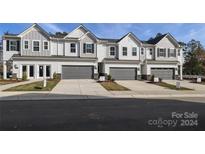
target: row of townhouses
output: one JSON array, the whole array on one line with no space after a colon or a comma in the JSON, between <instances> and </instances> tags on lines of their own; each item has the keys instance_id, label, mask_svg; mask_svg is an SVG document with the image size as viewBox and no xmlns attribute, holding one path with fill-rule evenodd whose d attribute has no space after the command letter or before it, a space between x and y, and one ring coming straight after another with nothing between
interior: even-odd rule
<instances>
[{"instance_id":1,"label":"row of townhouses","mask_svg":"<svg viewBox=\"0 0 205 154\"><path fill-rule=\"evenodd\" d=\"M62 79L86 79L90 78L97 79L101 75L111 75L113 78L118 79L136 80L141 78L146 79L150 79L152 75L165 79L182 79L182 61L183 57L182 53L182 49L175 38L169 33L156 37L147 41L141 41L131 32L119 39L111 39L99 38L84 26L81 25L66 35L62 36L52 35L48 33L37 24L33 24L33 25L21 33L16 35L12 34L6 34L2 36L3 44L3 53L2 57L3 61L3 78L7 79L8 65L9 63L12 67L11 71L14 77L22 78L23 72L27 73L28 78L33 79L44 78L42 77L52 78L54 72L60 74Z\"/></svg>"}]
</instances>

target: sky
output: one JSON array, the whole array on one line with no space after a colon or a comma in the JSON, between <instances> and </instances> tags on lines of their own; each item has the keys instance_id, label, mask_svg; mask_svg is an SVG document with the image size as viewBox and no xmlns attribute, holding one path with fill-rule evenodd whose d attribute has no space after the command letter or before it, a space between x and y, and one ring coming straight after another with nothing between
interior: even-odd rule
<instances>
[{"instance_id":1,"label":"sky","mask_svg":"<svg viewBox=\"0 0 205 154\"><path fill-rule=\"evenodd\" d=\"M98 37L103 38L120 38L124 35L129 32L133 32L140 40L147 40L151 37L153 37L158 33L171 33L178 41L182 41L186 43L192 39L199 40L205 47L205 24L197 23L143 23L81 23L86 27ZM65 31L66 32L70 32L78 26L81 25L78 23L39 23L39 24L42 28L48 32L54 33L59 31L61 32ZM4 32L7 32L16 34L20 33L30 26L31 25L33 24L30 23L0 23L0 36L4 34Z\"/></svg>"}]
</instances>

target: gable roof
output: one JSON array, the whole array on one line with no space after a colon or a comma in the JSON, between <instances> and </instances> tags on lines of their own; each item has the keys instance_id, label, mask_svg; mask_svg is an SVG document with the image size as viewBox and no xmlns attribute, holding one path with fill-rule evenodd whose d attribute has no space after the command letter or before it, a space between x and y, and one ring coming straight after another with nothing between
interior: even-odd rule
<instances>
[{"instance_id":1,"label":"gable roof","mask_svg":"<svg viewBox=\"0 0 205 154\"><path fill-rule=\"evenodd\" d=\"M81 36L82 38L85 34L86 36L89 32L90 36L91 34L97 41L97 37L88 29L82 24L79 25L79 26L66 35L64 38L67 38L69 35L70 34L80 28L82 28L87 32L82 36Z\"/></svg>"},{"instance_id":2,"label":"gable roof","mask_svg":"<svg viewBox=\"0 0 205 154\"><path fill-rule=\"evenodd\" d=\"M130 35L138 42L140 43L138 44L142 44L142 42L131 32L128 33L122 37L117 41L117 43L124 39L126 37Z\"/></svg>"},{"instance_id":3,"label":"gable roof","mask_svg":"<svg viewBox=\"0 0 205 154\"><path fill-rule=\"evenodd\" d=\"M36 23L35 23L33 24L28 28L19 34L18 33L18 37L21 37L28 32L33 28L35 27L36 28L42 32L48 39L50 36L43 28Z\"/></svg>"},{"instance_id":4,"label":"gable roof","mask_svg":"<svg viewBox=\"0 0 205 154\"><path fill-rule=\"evenodd\" d=\"M167 34L163 34L163 35L156 37L147 41L146 42L150 44L154 44L154 45L161 41Z\"/></svg>"},{"instance_id":5,"label":"gable roof","mask_svg":"<svg viewBox=\"0 0 205 154\"><path fill-rule=\"evenodd\" d=\"M166 33L162 35L154 38L147 41L146 42L146 43L155 45L160 42L163 38L168 36L169 37L172 39L175 44L179 47L180 46L177 40L169 33Z\"/></svg>"}]
</instances>

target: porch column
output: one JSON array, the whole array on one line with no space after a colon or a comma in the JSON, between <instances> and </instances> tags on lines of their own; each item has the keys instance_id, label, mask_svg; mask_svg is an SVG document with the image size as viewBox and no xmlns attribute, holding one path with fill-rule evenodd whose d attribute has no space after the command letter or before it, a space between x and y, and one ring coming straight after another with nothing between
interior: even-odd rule
<instances>
[{"instance_id":1,"label":"porch column","mask_svg":"<svg viewBox=\"0 0 205 154\"><path fill-rule=\"evenodd\" d=\"M6 61L3 61L3 79L7 79L7 68Z\"/></svg>"},{"instance_id":2,"label":"porch column","mask_svg":"<svg viewBox=\"0 0 205 154\"><path fill-rule=\"evenodd\" d=\"M26 69L27 75L27 79L31 78L30 77L30 72L29 74L30 70L30 69L29 65L25 66L28 67Z\"/></svg>"},{"instance_id":3,"label":"porch column","mask_svg":"<svg viewBox=\"0 0 205 154\"><path fill-rule=\"evenodd\" d=\"M37 78L38 80L39 69L39 65L37 64L35 64L34 68L35 72L34 70L35 74L36 75L34 75L36 80Z\"/></svg>"},{"instance_id":4,"label":"porch column","mask_svg":"<svg viewBox=\"0 0 205 154\"><path fill-rule=\"evenodd\" d=\"M22 73L23 75L22 71L22 67L23 67L20 63L19 68L19 78L22 78Z\"/></svg>"},{"instance_id":5,"label":"porch column","mask_svg":"<svg viewBox=\"0 0 205 154\"><path fill-rule=\"evenodd\" d=\"M183 80L183 67L184 66L180 65L180 80Z\"/></svg>"},{"instance_id":6,"label":"porch column","mask_svg":"<svg viewBox=\"0 0 205 154\"><path fill-rule=\"evenodd\" d=\"M43 65L43 78L46 79L46 65Z\"/></svg>"}]
</instances>

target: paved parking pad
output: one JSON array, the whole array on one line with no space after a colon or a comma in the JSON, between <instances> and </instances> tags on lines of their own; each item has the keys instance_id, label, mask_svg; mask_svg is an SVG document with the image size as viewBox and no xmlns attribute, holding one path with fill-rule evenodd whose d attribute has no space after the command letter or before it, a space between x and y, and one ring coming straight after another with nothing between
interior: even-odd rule
<instances>
[{"instance_id":1,"label":"paved parking pad","mask_svg":"<svg viewBox=\"0 0 205 154\"><path fill-rule=\"evenodd\" d=\"M99 96L110 96L111 94L106 90L98 83L94 80L90 79L73 79L69 80L61 80L57 86L53 89L51 93L54 94L58 94L75 95L82 95Z\"/></svg>"}]
</instances>

